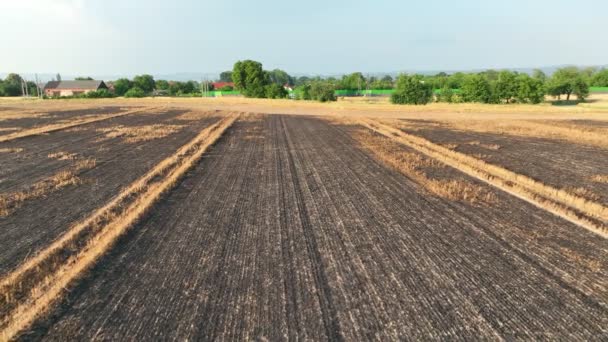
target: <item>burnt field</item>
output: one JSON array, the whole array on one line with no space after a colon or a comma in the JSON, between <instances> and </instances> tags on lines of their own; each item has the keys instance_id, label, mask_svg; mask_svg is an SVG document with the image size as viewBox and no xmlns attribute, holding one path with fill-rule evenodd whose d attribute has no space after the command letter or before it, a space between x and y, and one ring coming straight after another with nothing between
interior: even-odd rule
<instances>
[{"instance_id":1,"label":"burnt field","mask_svg":"<svg viewBox=\"0 0 608 342\"><path fill-rule=\"evenodd\" d=\"M24 133L0 141L0 339L35 340L419 340L602 340L608 338L608 253L606 200L608 167L601 125L573 120L554 123L554 135L546 134L547 124L532 126L472 126L468 129L436 121L250 114L204 108L141 106L132 111L116 106L65 111L60 118L32 115ZM588 125L585 136L572 135Z\"/></svg>"},{"instance_id":2,"label":"burnt field","mask_svg":"<svg viewBox=\"0 0 608 342\"><path fill-rule=\"evenodd\" d=\"M31 112L10 108L0 112L0 135L37 126L43 126L47 124L60 122L70 120L77 118L83 119L89 117L95 116L116 114L127 110L127 108L115 106L63 110L53 110L44 112L36 111Z\"/></svg>"},{"instance_id":3,"label":"burnt field","mask_svg":"<svg viewBox=\"0 0 608 342\"><path fill-rule=\"evenodd\" d=\"M460 174L457 170L422 162L426 179L457 180L488 195L477 201L441 197L418 178L384 162L375 146L414 158L417 152L388 142L358 126L303 117L259 116L238 120L184 179L114 246L50 314L21 335L23 339L63 340L68 339L311 339L315 340L408 339L602 339L608 320L606 282L607 240L523 201Z\"/></svg>"},{"instance_id":4,"label":"burnt field","mask_svg":"<svg viewBox=\"0 0 608 342\"><path fill-rule=\"evenodd\" d=\"M550 137L552 132L548 129L544 136L519 136L502 132L490 132L470 131L463 127L454 128L445 123L421 120L403 120L395 126L407 133L422 137L432 142L496 165L500 165L507 169L580 196L592 201L608 204L608 177L603 181L603 177L608 174L608 149L604 147L562 140ZM582 128L580 135L585 135L587 129L593 133L595 127L602 127L604 121L574 121L568 124L560 123L552 123L558 128L564 126L569 127L591 126ZM602 132L605 137L605 144L608 144L608 132Z\"/></svg>"},{"instance_id":5,"label":"burnt field","mask_svg":"<svg viewBox=\"0 0 608 342\"><path fill-rule=\"evenodd\" d=\"M0 149L4 149L4 153L0 152L0 198L5 199L0 205L4 211L0 210L0 274L4 274L56 238L95 209L105 204L121 190L191 139L203 128L216 121L217 117L202 112L196 121L179 119L189 113L183 110L164 111L151 111L114 118L49 134L32 136L0 143Z\"/></svg>"}]
</instances>

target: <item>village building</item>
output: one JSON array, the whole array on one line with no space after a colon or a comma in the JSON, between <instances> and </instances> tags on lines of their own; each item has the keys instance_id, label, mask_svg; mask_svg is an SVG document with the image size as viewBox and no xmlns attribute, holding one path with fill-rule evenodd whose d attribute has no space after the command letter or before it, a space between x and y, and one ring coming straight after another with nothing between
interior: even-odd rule
<instances>
[{"instance_id":1,"label":"village building","mask_svg":"<svg viewBox=\"0 0 608 342\"><path fill-rule=\"evenodd\" d=\"M76 95L85 94L92 91L96 91L102 89L108 89L107 85L103 81L97 80L75 80L73 81L51 81L46 84L44 88L44 93L46 96L53 97L74 96Z\"/></svg>"}]
</instances>

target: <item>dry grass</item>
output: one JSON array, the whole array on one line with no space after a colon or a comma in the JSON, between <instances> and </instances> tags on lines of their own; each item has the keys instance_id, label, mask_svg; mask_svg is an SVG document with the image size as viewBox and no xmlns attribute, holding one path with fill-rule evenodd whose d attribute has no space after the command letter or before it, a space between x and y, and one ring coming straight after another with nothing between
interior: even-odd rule
<instances>
[{"instance_id":1,"label":"dry grass","mask_svg":"<svg viewBox=\"0 0 608 342\"><path fill-rule=\"evenodd\" d=\"M500 149L501 147L500 145L496 144L483 144L479 141L473 141L465 143L468 145L477 146L487 149L496 151Z\"/></svg>"},{"instance_id":2,"label":"dry grass","mask_svg":"<svg viewBox=\"0 0 608 342\"><path fill-rule=\"evenodd\" d=\"M78 155L74 153L70 153L62 151L59 152L51 153L46 156L51 159L64 160L76 160Z\"/></svg>"},{"instance_id":3,"label":"dry grass","mask_svg":"<svg viewBox=\"0 0 608 342\"><path fill-rule=\"evenodd\" d=\"M19 153L23 151L23 148L0 148L0 153Z\"/></svg>"},{"instance_id":4,"label":"dry grass","mask_svg":"<svg viewBox=\"0 0 608 342\"><path fill-rule=\"evenodd\" d=\"M188 112L180 115L176 118L177 120L188 121L198 121L209 117L210 116L216 112L202 111L190 111Z\"/></svg>"},{"instance_id":5,"label":"dry grass","mask_svg":"<svg viewBox=\"0 0 608 342\"><path fill-rule=\"evenodd\" d=\"M89 116L85 118L78 118L68 122L56 123L44 126L27 129L9 134L0 136L0 142L4 142L29 136L45 134L56 131L63 130L87 124L136 113L146 110L150 110L153 108L141 108L116 114L106 115L101 115Z\"/></svg>"},{"instance_id":6,"label":"dry grass","mask_svg":"<svg viewBox=\"0 0 608 342\"><path fill-rule=\"evenodd\" d=\"M4 217L9 215L15 210L22 206L24 202L43 197L51 193L67 186L80 184L81 180L78 176L81 171L93 168L96 164L95 159L87 159L76 162L71 168L59 172L53 175L35 183L25 190L21 191L0 194L0 217Z\"/></svg>"},{"instance_id":7,"label":"dry grass","mask_svg":"<svg viewBox=\"0 0 608 342\"><path fill-rule=\"evenodd\" d=\"M116 198L82 222L74 226L50 246L27 261L0 281L0 339L10 339L33 322L38 317L49 310L64 294L67 287L81 276L116 242L118 238L137 222L161 198L162 194L172 188L187 171L192 168L210 146L218 140L226 129L237 119L232 115L203 130L200 134L170 157L164 160L119 194Z\"/></svg>"},{"instance_id":8,"label":"dry grass","mask_svg":"<svg viewBox=\"0 0 608 342\"><path fill-rule=\"evenodd\" d=\"M466 202L473 204L491 204L496 201L496 197L494 193L468 181L457 179L434 179L429 176L427 172L434 168L445 168L444 164L434 159L426 157L418 153L403 151L403 146L383 136L364 129L357 132L354 136L355 140L379 159L383 162L402 173L423 186L427 190L431 193L442 198Z\"/></svg>"},{"instance_id":9,"label":"dry grass","mask_svg":"<svg viewBox=\"0 0 608 342\"><path fill-rule=\"evenodd\" d=\"M591 180L591 181L599 183L604 183L608 184L608 174L604 174L602 175L595 175L590 178Z\"/></svg>"},{"instance_id":10,"label":"dry grass","mask_svg":"<svg viewBox=\"0 0 608 342\"><path fill-rule=\"evenodd\" d=\"M405 133L398 129L371 119L362 119L360 123L365 126L425 154L460 170L465 173L484 181L542 208L566 219L602 236L608 236L608 208L601 204L561 189L557 189L527 177L461 153L447 149L420 137Z\"/></svg>"},{"instance_id":11,"label":"dry grass","mask_svg":"<svg viewBox=\"0 0 608 342\"><path fill-rule=\"evenodd\" d=\"M20 130L22 128L18 127L2 127L4 128L0 128L0 133L3 132L7 132Z\"/></svg>"},{"instance_id":12,"label":"dry grass","mask_svg":"<svg viewBox=\"0 0 608 342\"><path fill-rule=\"evenodd\" d=\"M156 124L152 125L130 127L122 126L123 125L108 128L98 129L99 132L105 133L105 139L122 138L128 143L133 143L152 140L162 138L180 131L184 126L178 125L169 125Z\"/></svg>"},{"instance_id":13,"label":"dry grass","mask_svg":"<svg viewBox=\"0 0 608 342\"><path fill-rule=\"evenodd\" d=\"M563 126L532 121L516 120L509 121L495 120L449 120L444 123L451 128L464 131L470 131L482 133L502 134L526 137L556 139L581 144L604 148L608 148L608 138L605 132L601 132L585 129L578 125ZM487 145L487 149L500 148L500 146ZM403 125L411 128L407 123Z\"/></svg>"},{"instance_id":14,"label":"dry grass","mask_svg":"<svg viewBox=\"0 0 608 342\"><path fill-rule=\"evenodd\" d=\"M601 197L590 190L582 187L568 187L563 190L569 193L586 199L592 201L597 201L601 199Z\"/></svg>"}]
</instances>

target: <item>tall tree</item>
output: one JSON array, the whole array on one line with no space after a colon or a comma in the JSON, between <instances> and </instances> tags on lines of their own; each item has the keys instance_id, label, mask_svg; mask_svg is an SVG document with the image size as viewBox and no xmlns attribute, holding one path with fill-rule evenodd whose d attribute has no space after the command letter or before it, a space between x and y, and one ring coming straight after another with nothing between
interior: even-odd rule
<instances>
[{"instance_id":1,"label":"tall tree","mask_svg":"<svg viewBox=\"0 0 608 342\"><path fill-rule=\"evenodd\" d=\"M403 74L398 77L396 84L395 92L391 96L391 102L397 104L408 104L421 105L426 104L431 101L433 94L432 86L424 81L424 78L420 75L412 75L412 76Z\"/></svg>"},{"instance_id":2,"label":"tall tree","mask_svg":"<svg viewBox=\"0 0 608 342\"><path fill-rule=\"evenodd\" d=\"M465 102L473 102L486 103L490 102L492 95L489 81L485 76L476 74L470 74L465 77L461 89L461 96Z\"/></svg>"},{"instance_id":3,"label":"tall tree","mask_svg":"<svg viewBox=\"0 0 608 342\"><path fill-rule=\"evenodd\" d=\"M232 71L225 71L221 73L220 72L220 77L219 81L222 82L233 82L232 77Z\"/></svg>"},{"instance_id":4,"label":"tall tree","mask_svg":"<svg viewBox=\"0 0 608 342\"><path fill-rule=\"evenodd\" d=\"M132 83L129 79L125 78L117 79L114 83L114 93L119 96L124 96L127 92L128 90L132 88L133 84Z\"/></svg>"},{"instance_id":5,"label":"tall tree","mask_svg":"<svg viewBox=\"0 0 608 342\"><path fill-rule=\"evenodd\" d=\"M508 103L517 96L518 91L517 86L517 75L510 71L505 70L499 73L494 85L495 96L500 102L504 101Z\"/></svg>"},{"instance_id":6,"label":"tall tree","mask_svg":"<svg viewBox=\"0 0 608 342\"><path fill-rule=\"evenodd\" d=\"M561 95L566 95L566 100L569 101L572 94L574 93L580 100L584 100L589 95L589 85L586 80L585 77L577 67L566 67L557 70L547 82L547 93L559 99Z\"/></svg>"},{"instance_id":7,"label":"tall tree","mask_svg":"<svg viewBox=\"0 0 608 342\"><path fill-rule=\"evenodd\" d=\"M239 61L234 65L232 77L236 87L239 90L247 97L262 98L266 97L266 91L265 86L269 84L268 74L264 71L261 63L251 60L247 60L243 61Z\"/></svg>"},{"instance_id":8,"label":"tall tree","mask_svg":"<svg viewBox=\"0 0 608 342\"><path fill-rule=\"evenodd\" d=\"M134 86L137 87L147 93L152 92L155 88L155 82L153 76L146 74L142 75L139 75L134 77L133 82Z\"/></svg>"},{"instance_id":9,"label":"tall tree","mask_svg":"<svg viewBox=\"0 0 608 342\"><path fill-rule=\"evenodd\" d=\"M608 87L608 69L602 69L594 75L591 81L591 85L595 87Z\"/></svg>"}]
</instances>

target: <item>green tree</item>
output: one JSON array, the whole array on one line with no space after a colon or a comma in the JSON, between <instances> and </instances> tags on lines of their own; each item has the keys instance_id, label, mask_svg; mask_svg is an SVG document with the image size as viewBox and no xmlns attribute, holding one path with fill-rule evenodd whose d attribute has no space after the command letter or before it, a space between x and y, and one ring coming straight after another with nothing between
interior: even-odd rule
<instances>
[{"instance_id":1,"label":"green tree","mask_svg":"<svg viewBox=\"0 0 608 342\"><path fill-rule=\"evenodd\" d=\"M499 72L494 85L494 95L498 100L500 102L504 101L508 103L517 96L518 92L517 75L513 72L507 70Z\"/></svg>"},{"instance_id":2,"label":"green tree","mask_svg":"<svg viewBox=\"0 0 608 342\"><path fill-rule=\"evenodd\" d=\"M168 90L169 88L169 82L165 80L156 80L155 83L155 89L164 90Z\"/></svg>"},{"instance_id":3,"label":"green tree","mask_svg":"<svg viewBox=\"0 0 608 342\"><path fill-rule=\"evenodd\" d=\"M129 79L125 78L117 79L114 83L114 93L118 96L124 96L127 92L128 90L132 88L133 84L132 83Z\"/></svg>"},{"instance_id":4,"label":"green tree","mask_svg":"<svg viewBox=\"0 0 608 342\"><path fill-rule=\"evenodd\" d=\"M565 67L557 70L548 81L546 86L548 94L558 98L559 100L561 95L566 95L566 100L569 101L571 96L573 93L578 96L581 101L587 97L589 93L589 85L584 76L577 67Z\"/></svg>"},{"instance_id":5,"label":"green tree","mask_svg":"<svg viewBox=\"0 0 608 342\"><path fill-rule=\"evenodd\" d=\"M465 77L463 81L461 89L461 93L462 99L466 102L473 102L486 103L490 102L492 95L489 81L487 79L485 76L476 74L470 74Z\"/></svg>"},{"instance_id":6,"label":"green tree","mask_svg":"<svg viewBox=\"0 0 608 342\"><path fill-rule=\"evenodd\" d=\"M84 80L95 80L91 77L87 76L85 77L76 77L75 80L83 81Z\"/></svg>"},{"instance_id":7,"label":"green tree","mask_svg":"<svg viewBox=\"0 0 608 342\"><path fill-rule=\"evenodd\" d=\"M419 75L412 75L412 76L403 74L398 77L396 85L395 91L391 96L391 102L395 104L408 104L421 105L426 104L431 101L433 94L433 90L431 85L424 82L423 77Z\"/></svg>"},{"instance_id":8,"label":"green tree","mask_svg":"<svg viewBox=\"0 0 608 342\"><path fill-rule=\"evenodd\" d=\"M360 72L356 72L349 75L344 75L341 80L339 85L340 89L351 90L362 90L366 88L366 80L364 76Z\"/></svg>"},{"instance_id":9,"label":"green tree","mask_svg":"<svg viewBox=\"0 0 608 342\"><path fill-rule=\"evenodd\" d=\"M336 101L335 91L335 87L332 83L325 81L315 81L310 84L310 95L311 99L316 100L321 102Z\"/></svg>"},{"instance_id":10,"label":"green tree","mask_svg":"<svg viewBox=\"0 0 608 342\"><path fill-rule=\"evenodd\" d=\"M23 95L22 84L23 80L20 75L13 73L8 74L3 83L3 92L5 96L19 96Z\"/></svg>"},{"instance_id":11,"label":"green tree","mask_svg":"<svg viewBox=\"0 0 608 342\"><path fill-rule=\"evenodd\" d=\"M270 82L278 84L282 86L287 84L288 85L294 85L295 81L293 77L291 77L288 73L284 71L279 69L278 69L273 70L268 72L268 76L270 80Z\"/></svg>"},{"instance_id":12,"label":"green tree","mask_svg":"<svg viewBox=\"0 0 608 342\"><path fill-rule=\"evenodd\" d=\"M140 88L136 86L127 91L124 95L125 97L130 98L141 98L146 96L146 95L145 91Z\"/></svg>"},{"instance_id":13,"label":"green tree","mask_svg":"<svg viewBox=\"0 0 608 342\"><path fill-rule=\"evenodd\" d=\"M518 102L525 103L529 103L536 104L541 103L544 99L545 94L543 82L540 79L531 77L526 74L519 74L516 79L517 83L517 93L516 97Z\"/></svg>"},{"instance_id":14,"label":"green tree","mask_svg":"<svg viewBox=\"0 0 608 342\"><path fill-rule=\"evenodd\" d=\"M143 91L147 93L152 92L155 88L155 82L153 76L146 74L142 75L139 75L134 77L133 82L134 86L139 88Z\"/></svg>"},{"instance_id":15,"label":"green tree","mask_svg":"<svg viewBox=\"0 0 608 342\"><path fill-rule=\"evenodd\" d=\"M544 83L547 81L547 77L545 73L542 70L538 69L534 69L533 72L532 77Z\"/></svg>"},{"instance_id":16,"label":"green tree","mask_svg":"<svg viewBox=\"0 0 608 342\"><path fill-rule=\"evenodd\" d=\"M233 82L232 77L232 71L225 71L221 73L220 72L220 77L219 81L222 82Z\"/></svg>"},{"instance_id":17,"label":"green tree","mask_svg":"<svg viewBox=\"0 0 608 342\"><path fill-rule=\"evenodd\" d=\"M270 82L267 75L264 71L261 63L250 60L243 61L238 61L234 66L232 77L236 87L245 97L264 98L266 94L266 90L265 88Z\"/></svg>"},{"instance_id":18,"label":"green tree","mask_svg":"<svg viewBox=\"0 0 608 342\"><path fill-rule=\"evenodd\" d=\"M272 83L272 84L266 86L265 89L265 97L267 98L274 99L285 98L287 97L288 93L283 86L276 83Z\"/></svg>"},{"instance_id":19,"label":"green tree","mask_svg":"<svg viewBox=\"0 0 608 342\"><path fill-rule=\"evenodd\" d=\"M591 80L591 85L595 87L608 87L608 69L602 69L593 76Z\"/></svg>"},{"instance_id":20,"label":"green tree","mask_svg":"<svg viewBox=\"0 0 608 342\"><path fill-rule=\"evenodd\" d=\"M467 75L461 72L458 72L454 74L449 76L448 80L448 84L450 88L455 89L460 89L462 86L467 76Z\"/></svg>"},{"instance_id":21,"label":"green tree","mask_svg":"<svg viewBox=\"0 0 608 342\"><path fill-rule=\"evenodd\" d=\"M450 103L454 102L454 94L455 96L453 89L451 89L447 83L441 88L440 92L437 97L439 102L443 102Z\"/></svg>"}]
</instances>

